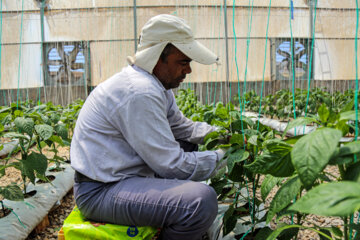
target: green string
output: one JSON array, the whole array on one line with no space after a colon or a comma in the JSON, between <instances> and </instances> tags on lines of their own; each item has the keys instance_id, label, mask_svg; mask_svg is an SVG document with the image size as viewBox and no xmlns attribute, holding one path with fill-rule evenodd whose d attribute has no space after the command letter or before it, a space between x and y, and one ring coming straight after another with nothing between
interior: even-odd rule
<instances>
[{"instance_id":1,"label":"green string","mask_svg":"<svg viewBox=\"0 0 360 240\"><path fill-rule=\"evenodd\" d=\"M310 91L311 74L312 70L312 66L313 52L314 45L315 39L314 41L315 35L315 28L316 16L317 4L317 0L315 0L315 6L314 13L313 26L314 26L312 34L311 45L311 49L309 63L308 81L308 85L307 96L305 110L305 118L307 115L307 109L309 101ZM304 132L305 130L305 125L304 127Z\"/></svg>"},{"instance_id":2,"label":"green string","mask_svg":"<svg viewBox=\"0 0 360 240\"><path fill-rule=\"evenodd\" d=\"M235 28L235 0L233 0L232 24L234 37L235 47L235 61L237 73L238 87L238 95L240 107L240 112L241 128L243 132L243 126L242 115L243 109L245 105L245 99L241 100L240 91L240 87L239 70L237 60L237 40ZM248 30L247 43L246 62L245 71L244 88L243 95L246 91L246 81L247 67L248 57L250 42L250 37L252 22L253 5L254 1L252 1L251 8L250 7L250 0L249 1L249 9ZM249 204L251 205L251 209L252 215L251 213L252 224L254 224L255 199L254 195L252 200L252 204L250 203L251 199L249 197ZM245 179L246 183L246 187L249 195L248 183ZM254 181L253 183L253 196L255 193L254 188ZM249 232L249 231L242 237L244 238ZM245 137L243 133L243 139L245 142ZM231 97L231 93L230 91L230 95ZM246 147L244 144L244 148Z\"/></svg>"},{"instance_id":3,"label":"green string","mask_svg":"<svg viewBox=\"0 0 360 240\"><path fill-rule=\"evenodd\" d=\"M243 96L242 94L243 102L242 100L243 105L242 107L245 112L245 96L246 90L247 74L248 62L249 54L250 40L252 23L253 9L254 4L254 0L252 0L251 4L250 13L250 19L248 19L248 25L247 42L246 57L245 72L243 90ZM254 221L255 215L254 217L255 209L255 193L256 195L255 187L255 183L253 180L253 195L251 209L251 216L252 224L254 224L255 219ZM243 133L243 139L245 143L245 137ZM242 112L241 114L241 121L242 119ZM242 125L242 131L243 129L243 123ZM250 0L249 0L249 4L250 4ZM244 235L243 238L245 237Z\"/></svg>"},{"instance_id":4,"label":"green string","mask_svg":"<svg viewBox=\"0 0 360 240\"><path fill-rule=\"evenodd\" d=\"M239 68L237 58L237 37L235 27L235 0L233 0L233 9L232 15L233 13L232 22L233 32L234 36L235 46L234 53L235 59L235 63L237 75L237 79L238 93L238 99L240 107L241 115L242 113L242 104L241 100L240 85Z\"/></svg>"},{"instance_id":5,"label":"green string","mask_svg":"<svg viewBox=\"0 0 360 240\"><path fill-rule=\"evenodd\" d=\"M260 100L259 109L257 125L257 131L259 131L260 119L261 110L262 102L263 93L264 85L264 81L266 65L267 49L268 36L269 22L270 16L271 4L271 0L270 0L268 9L267 26L266 31L265 48L264 66L263 69L262 83L261 87Z\"/></svg>"},{"instance_id":6,"label":"green string","mask_svg":"<svg viewBox=\"0 0 360 240\"><path fill-rule=\"evenodd\" d=\"M254 4L254 0L252 0L252 2L250 12L250 19L248 19L248 25L247 42L246 58L245 71L244 81L243 94L243 106L245 109L245 100L244 96L246 92L247 73L248 65L249 52L250 42L250 38L252 25L253 9Z\"/></svg>"},{"instance_id":7,"label":"green string","mask_svg":"<svg viewBox=\"0 0 360 240\"><path fill-rule=\"evenodd\" d=\"M18 110L19 100L19 95L20 93L19 89L20 79L21 56L22 42L22 36L23 22L24 4L24 0L22 0L22 7L21 18L20 35L19 53L19 57L18 72L18 76L17 93L17 108ZM20 97L20 102L21 100L21 95Z\"/></svg>"},{"instance_id":8,"label":"green string","mask_svg":"<svg viewBox=\"0 0 360 240\"><path fill-rule=\"evenodd\" d=\"M291 21L292 21L291 16L291 1L293 0L289 0L289 18L290 28L291 40L290 44L291 58L292 76L292 95L293 105L294 115L294 119L296 119L295 102L295 91L294 87L295 83L295 76L294 59L294 54L293 47L294 49L293 42L292 26ZM293 224L294 223L293 214L291 216L291 224ZM294 134L296 137L296 127L295 130L295 134ZM294 203L296 200L296 196L294 199Z\"/></svg>"},{"instance_id":9,"label":"green string","mask_svg":"<svg viewBox=\"0 0 360 240\"><path fill-rule=\"evenodd\" d=\"M4 206L8 209L15 215L19 222L21 226L25 229L27 228L22 222L17 214L9 207L4 204Z\"/></svg>"},{"instance_id":10,"label":"green string","mask_svg":"<svg viewBox=\"0 0 360 240\"><path fill-rule=\"evenodd\" d=\"M296 119L295 102L295 74L294 57L294 49L293 51L294 46L293 45L294 43L292 31L292 27L291 20L292 22L291 15L291 1L293 0L289 0L289 7L290 11L289 18L290 27L291 41L290 47L291 55L291 59L292 77L292 91L293 105L294 115L294 119ZM296 127L295 129L295 137L296 135Z\"/></svg>"}]
</instances>

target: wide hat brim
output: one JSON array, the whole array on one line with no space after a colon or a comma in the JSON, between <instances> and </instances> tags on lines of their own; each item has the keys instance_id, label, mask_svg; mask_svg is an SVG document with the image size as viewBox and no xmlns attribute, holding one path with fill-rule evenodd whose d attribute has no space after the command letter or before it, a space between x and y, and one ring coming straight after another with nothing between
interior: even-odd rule
<instances>
[{"instance_id":1,"label":"wide hat brim","mask_svg":"<svg viewBox=\"0 0 360 240\"><path fill-rule=\"evenodd\" d=\"M219 59L217 55L216 55L202 44L195 40L189 43L180 43L172 42L172 44L188 57L197 62L202 64L209 65L214 63L218 63Z\"/></svg>"}]
</instances>

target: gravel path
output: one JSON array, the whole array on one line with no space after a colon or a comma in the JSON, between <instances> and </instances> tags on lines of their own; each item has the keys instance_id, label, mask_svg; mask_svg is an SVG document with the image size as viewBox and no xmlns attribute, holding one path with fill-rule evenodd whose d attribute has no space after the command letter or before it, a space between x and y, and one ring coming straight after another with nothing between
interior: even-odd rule
<instances>
[{"instance_id":1,"label":"gravel path","mask_svg":"<svg viewBox=\"0 0 360 240\"><path fill-rule=\"evenodd\" d=\"M57 240L57 233L61 228L65 219L71 212L74 207L75 204L72 190L70 190L64 197L61 201L61 204L59 205L53 210L48 214L49 222L50 223L42 232L37 234L34 230L31 234L30 234L26 240Z\"/></svg>"}]
</instances>

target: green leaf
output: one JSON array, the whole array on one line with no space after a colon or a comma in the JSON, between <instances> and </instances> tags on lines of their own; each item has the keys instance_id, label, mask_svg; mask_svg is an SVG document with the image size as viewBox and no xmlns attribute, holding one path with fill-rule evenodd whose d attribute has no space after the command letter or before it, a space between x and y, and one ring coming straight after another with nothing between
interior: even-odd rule
<instances>
[{"instance_id":1,"label":"green leaf","mask_svg":"<svg viewBox=\"0 0 360 240\"><path fill-rule=\"evenodd\" d=\"M230 144L237 144L241 146L244 144L244 136L241 134L234 133L231 137L230 140Z\"/></svg>"},{"instance_id":2,"label":"green leaf","mask_svg":"<svg viewBox=\"0 0 360 240\"><path fill-rule=\"evenodd\" d=\"M282 141L284 142L292 145L296 143L300 138L304 136L305 135L296 135L298 136L291 137L284 140Z\"/></svg>"},{"instance_id":3,"label":"green leaf","mask_svg":"<svg viewBox=\"0 0 360 240\"><path fill-rule=\"evenodd\" d=\"M15 118L20 117L21 117L25 114L20 110L15 110L13 114Z\"/></svg>"},{"instance_id":4,"label":"green leaf","mask_svg":"<svg viewBox=\"0 0 360 240\"><path fill-rule=\"evenodd\" d=\"M64 146L65 145L63 141L59 136L54 135L50 137L47 141L49 140L55 143L57 143L61 146Z\"/></svg>"},{"instance_id":5,"label":"green leaf","mask_svg":"<svg viewBox=\"0 0 360 240\"><path fill-rule=\"evenodd\" d=\"M211 125L216 125L221 127L228 128L229 124L227 121L219 120L214 119L211 121Z\"/></svg>"},{"instance_id":6,"label":"green leaf","mask_svg":"<svg viewBox=\"0 0 360 240\"><path fill-rule=\"evenodd\" d=\"M346 170L344 180L348 180L353 181L360 183L360 161L357 162L353 164L348 166Z\"/></svg>"},{"instance_id":7,"label":"green leaf","mask_svg":"<svg viewBox=\"0 0 360 240\"><path fill-rule=\"evenodd\" d=\"M321 229L319 230L327 235L331 236L331 234L332 234L337 237L342 238L343 236L343 234L342 230L336 227L321 227L323 228L319 228ZM319 234L319 236L321 240L326 239L325 237Z\"/></svg>"},{"instance_id":8,"label":"green leaf","mask_svg":"<svg viewBox=\"0 0 360 240\"><path fill-rule=\"evenodd\" d=\"M353 99L349 99L351 100L349 101L342 107L340 112L344 112L351 111L353 109L354 105L354 101Z\"/></svg>"},{"instance_id":9,"label":"green leaf","mask_svg":"<svg viewBox=\"0 0 360 240\"><path fill-rule=\"evenodd\" d=\"M283 231L281 233L278 237L277 239L280 240L285 240L294 239L294 237L298 235L299 229L300 228L289 228L291 229L286 229Z\"/></svg>"},{"instance_id":10,"label":"green leaf","mask_svg":"<svg viewBox=\"0 0 360 240\"><path fill-rule=\"evenodd\" d=\"M255 146L257 146L258 135L252 135L248 140L247 142Z\"/></svg>"},{"instance_id":11,"label":"green leaf","mask_svg":"<svg viewBox=\"0 0 360 240\"><path fill-rule=\"evenodd\" d=\"M9 133L4 134L4 137L13 139L16 138L14 139L18 138L17 139L21 138L27 140L28 140L28 137L22 134L13 132L9 132Z\"/></svg>"},{"instance_id":12,"label":"green leaf","mask_svg":"<svg viewBox=\"0 0 360 240\"><path fill-rule=\"evenodd\" d=\"M360 153L360 141L355 141L353 142L347 143L340 147L338 156L346 156Z\"/></svg>"},{"instance_id":13,"label":"green leaf","mask_svg":"<svg viewBox=\"0 0 360 240\"><path fill-rule=\"evenodd\" d=\"M244 177L244 170L243 166L241 166L237 164L235 164L232 171L228 176L228 178L232 181L236 182L240 182L243 181ZM224 167L223 169L225 169Z\"/></svg>"},{"instance_id":14,"label":"green leaf","mask_svg":"<svg viewBox=\"0 0 360 240\"><path fill-rule=\"evenodd\" d=\"M210 186L214 188L215 192L219 195L222 191L222 189L226 186L227 182L227 180L225 179L222 180L213 182L213 180L210 185Z\"/></svg>"},{"instance_id":15,"label":"green leaf","mask_svg":"<svg viewBox=\"0 0 360 240\"><path fill-rule=\"evenodd\" d=\"M326 123L330 114L330 112L325 103L324 103L319 107L318 112L318 114L320 119L322 123Z\"/></svg>"},{"instance_id":16,"label":"green leaf","mask_svg":"<svg viewBox=\"0 0 360 240\"><path fill-rule=\"evenodd\" d=\"M212 149L219 143L219 139L208 139L208 142L205 143L205 148L208 150Z\"/></svg>"},{"instance_id":17,"label":"green leaf","mask_svg":"<svg viewBox=\"0 0 360 240\"><path fill-rule=\"evenodd\" d=\"M356 112L354 111L348 111L346 112L340 113L340 117L339 121L344 120L351 120L356 121ZM360 111L357 116L358 120L360 119Z\"/></svg>"},{"instance_id":18,"label":"green leaf","mask_svg":"<svg viewBox=\"0 0 360 240\"><path fill-rule=\"evenodd\" d=\"M297 225L293 224L295 225L286 225L282 227L276 229L265 239L268 240L276 240L279 235L284 231L288 229L295 228L301 228L301 225Z\"/></svg>"},{"instance_id":19,"label":"green leaf","mask_svg":"<svg viewBox=\"0 0 360 240\"><path fill-rule=\"evenodd\" d=\"M324 234L321 236L324 236L325 234L313 228L300 225L292 224L294 225L286 225L282 227L275 229L266 240L276 240L279 235L284 231L293 228L297 228L310 229L318 233ZM324 239L332 240L331 236L327 236L326 234L327 237Z\"/></svg>"},{"instance_id":20,"label":"green leaf","mask_svg":"<svg viewBox=\"0 0 360 240\"><path fill-rule=\"evenodd\" d=\"M228 119L228 115L227 110L222 104L222 103L219 102L216 107L215 114L215 115L221 119L225 120Z\"/></svg>"},{"instance_id":21,"label":"green leaf","mask_svg":"<svg viewBox=\"0 0 360 240\"><path fill-rule=\"evenodd\" d=\"M264 143L267 149L261 154L257 156L254 162L250 164L245 166L247 168L253 172L256 173L266 174L270 174L277 177L287 177L292 175L294 171L294 168L291 161L291 152L292 146L286 143L279 140L269 140Z\"/></svg>"},{"instance_id":22,"label":"green leaf","mask_svg":"<svg viewBox=\"0 0 360 240\"><path fill-rule=\"evenodd\" d=\"M315 118L305 117L299 117L289 123L285 129L282 136L283 138L289 130L296 127L307 125L311 123L315 123L320 124Z\"/></svg>"},{"instance_id":23,"label":"green leaf","mask_svg":"<svg viewBox=\"0 0 360 240\"><path fill-rule=\"evenodd\" d=\"M273 231L272 229L268 227L265 227L261 229L256 235L255 240L263 240L267 238Z\"/></svg>"},{"instance_id":24,"label":"green leaf","mask_svg":"<svg viewBox=\"0 0 360 240\"><path fill-rule=\"evenodd\" d=\"M45 172L47 168L47 157L44 155L34 152L33 152L29 155L28 155L26 159L22 159L21 162L22 163L25 175L29 178L32 183L35 184L35 172L42 175L45 175Z\"/></svg>"},{"instance_id":25,"label":"green leaf","mask_svg":"<svg viewBox=\"0 0 360 240\"><path fill-rule=\"evenodd\" d=\"M53 123L56 124L59 122L61 116L59 114L55 113L51 113L50 118Z\"/></svg>"},{"instance_id":26,"label":"green leaf","mask_svg":"<svg viewBox=\"0 0 360 240\"><path fill-rule=\"evenodd\" d=\"M227 211L225 212L223 220L223 237L227 235L229 233L235 228L237 222L237 218L233 215L234 213L234 209L232 205L231 205Z\"/></svg>"},{"instance_id":27,"label":"green leaf","mask_svg":"<svg viewBox=\"0 0 360 240\"><path fill-rule=\"evenodd\" d=\"M35 129L36 131L43 140L46 140L50 138L53 134L53 127L50 126L45 124L41 124L39 125L35 125Z\"/></svg>"},{"instance_id":28,"label":"green leaf","mask_svg":"<svg viewBox=\"0 0 360 240\"><path fill-rule=\"evenodd\" d=\"M246 160L249 156L249 152L248 152L243 149L240 149L232 153L228 156L227 161L228 172L231 173L235 164L235 163L240 162Z\"/></svg>"},{"instance_id":29,"label":"green leaf","mask_svg":"<svg viewBox=\"0 0 360 240\"><path fill-rule=\"evenodd\" d=\"M341 120L343 121L338 121L335 126L335 128L341 131L343 132L341 133L345 136L348 133L350 128L348 124L347 125L347 120Z\"/></svg>"},{"instance_id":30,"label":"green leaf","mask_svg":"<svg viewBox=\"0 0 360 240\"><path fill-rule=\"evenodd\" d=\"M59 137L60 136L63 139L67 139L68 137L68 130L65 124L57 124L55 127L55 131Z\"/></svg>"},{"instance_id":31,"label":"green leaf","mask_svg":"<svg viewBox=\"0 0 360 240\"><path fill-rule=\"evenodd\" d=\"M34 127L34 121L30 118L17 117L14 121L15 125L21 134L22 133L27 133L30 137L33 133Z\"/></svg>"},{"instance_id":32,"label":"green leaf","mask_svg":"<svg viewBox=\"0 0 360 240\"><path fill-rule=\"evenodd\" d=\"M329 164L336 165L342 164L346 164L354 162L354 154L359 155L360 151L360 141L357 141L353 142L347 143L340 147L341 148L336 148L336 150L332 156L330 160Z\"/></svg>"},{"instance_id":33,"label":"green leaf","mask_svg":"<svg viewBox=\"0 0 360 240\"><path fill-rule=\"evenodd\" d=\"M220 136L219 132L215 131L211 132L205 136L203 141L206 142L210 139L216 139Z\"/></svg>"},{"instance_id":34,"label":"green leaf","mask_svg":"<svg viewBox=\"0 0 360 240\"><path fill-rule=\"evenodd\" d=\"M291 153L292 162L294 166L297 171L302 182L306 188L310 188L320 173L325 167L328 163L330 159L335 151L340 139L341 139L342 135L341 131L329 128L323 128L315 131L303 137L296 142Z\"/></svg>"},{"instance_id":35,"label":"green leaf","mask_svg":"<svg viewBox=\"0 0 360 240\"><path fill-rule=\"evenodd\" d=\"M19 186L18 186L15 184L11 184L1 188L0 186L0 195L1 195L6 199L13 201L19 201L24 200L24 197L22 191Z\"/></svg>"},{"instance_id":36,"label":"green leaf","mask_svg":"<svg viewBox=\"0 0 360 240\"><path fill-rule=\"evenodd\" d=\"M272 201L270 204L270 206L266 222L269 223L275 215L288 206L298 193L299 192L301 187L301 183L298 177L297 176L293 178L292 178L285 182L277 192Z\"/></svg>"},{"instance_id":37,"label":"green leaf","mask_svg":"<svg viewBox=\"0 0 360 240\"><path fill-rule=\"evenodd\" d=\"M334 182L322 184L312 189L289 208L289 210L297 211L302 213L313 214L324 216L333 216L346 217L354 213L360 209L360 184L356 182L344 181L340 182Z\"/></svg>"},{"instance_id":38,"label":"green leaf","mask_svg":"<svg viewBox=\"0 0 360 240\"><path fill-rule=\"evenodd\" d=\"M263 201L265 202L266 199L271 190L280 182L281 182L282 178L278 178L270 175L266 175L261 185L261 196Z\"/></svg>"}]
</instances>

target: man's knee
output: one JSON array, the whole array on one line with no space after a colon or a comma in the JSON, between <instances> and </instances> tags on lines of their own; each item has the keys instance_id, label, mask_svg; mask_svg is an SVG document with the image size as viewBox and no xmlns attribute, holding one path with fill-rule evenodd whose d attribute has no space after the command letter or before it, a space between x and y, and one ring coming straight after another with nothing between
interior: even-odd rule
<instances>
[{"instance_id":1,"label":"man's knee","mask_svg":"<svg viewBox=\"0 0 360 240\"><path fill-rule=\"evenodd\" d=\"M217 214L218 209L218 205L217 196L213 188L205 184L201 183L196 183L196 186L194 186L193 191L193 202L196 206L196 214L200 220L201 219L202 219L210 224L212 223L215 218Z\"/></svg>"}]
</instances>

